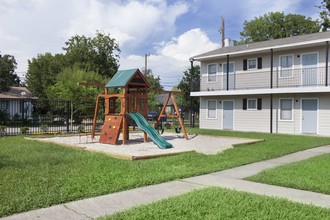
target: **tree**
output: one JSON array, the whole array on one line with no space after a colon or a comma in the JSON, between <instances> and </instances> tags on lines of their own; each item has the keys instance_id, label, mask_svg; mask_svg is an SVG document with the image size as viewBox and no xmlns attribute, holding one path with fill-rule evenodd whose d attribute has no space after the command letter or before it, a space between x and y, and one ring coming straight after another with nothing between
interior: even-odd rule
<instances>
[{"instance_id":1,"label":"tree","mask_svg":"<svg viewBox=\"0 0 330 220\"><path fill-rule=\"evenodd\" d=\"M327 31L330 27L330 0L324 0L320 3L322 4L318 6L317 7L323 10L320 12L320 16L321 20L322 31Z\"/></svg>"},{"instance_id":2,"label":"tree","mask_svg":"<svg viewBox=\"0 0 330 220\"><path fill-rule=\"evenodd\" d=\"M65 56L62 54L57 54L53 56L51 53L46 53L44 54L39 54L36 58L32 58L32 60L28 60L28 69L26 79L26 83L30 91L34 93L39 99L43 100L47 99L47 91L48 87L55 84L57 75L66 67L69 66Z\"/></svg>"},{"instance_id":3,"label":"tree","mask_svg":"<svg viewBox=\"0 0 330 220\"><path fill-rule=\"evenodd\" d=\"M14 57L6 54L2 56L0 52L0 92L4 91L8 91L10 86L18 86L20 82L19 78L16 74L15 71L17 63L16 62Z\"/></svg>"},{"instance_id":4,"label":"tree","mask_svg":"<svg viewBox=\"0 0 330 220\"><path fill-rule=\"evenodd\" d=\"M62 48L65 50L69 61L72 65L78 63L80 68L85 70L98 72L100 75L105 76L110 78L117 72L119 65L119 55L120 51L119 47L114 38L111 38L109 34L100 33L98 30L94 38L76 35L72 37L64 44L67 46Z\"/></svg>"},{"instance_id":5,"label":"tree","mask_svg":"<svg viewBox=\"0 0 330 220\"><path fill-rule=\"evenodd\" d=\"M184 71L184 75L177 88L184 92L182 103L183 109L186 112L191 111L195 116L199 111L199 97L191 97L190 94L191 91L198 91L200 90L200 67L201 66L197 65L193 67L192 75L191 73L191 69L189 68L188 70ZM190 100L192 100L192 107L190 104ZM192 90L191 89L192 86Z\"/></svg>"},{"instance_id":6,"label":"tree","mask_svg":"<svg viewBox=\"0 0 330 220\"><path fill-rule=\"evenodd\" d=\"M304 15L294 14L288 14L286 15L282 12L271 12L265 14L262 16L256 17L250 21L245 21L243 25L243 30L244 31L240 32L241 38L240 44L270 40L271 39L276 39L306 34L318 32L320 28L319 22L312 20L309 16L307 19Z\"/></svg>"},{"instance_id":7,"label":"tree","mask_svg":"<svg viewBox=\"0 0 330 220\"><path fill-rule=\"evenodd\" d=\"M155 77L152 71L153 70L148 69L147 73L145 76L149 84L151 89L154 90L162 90L163 88L164 87L160 84L160 80L159 76ZM149 93L148 96L148 109L154 111L155 111L156 107L159 103L157 101L157 96L160 94L156 93Z\"/></svg>"},{"instance_id":8,"label":"tree","mask_svg":"<svg viewBox=\"0 0 330 220\"><path fill-rule=\"evenodd\" d=\"M91 100L90 98L94 98L103 91L95 87L91 87L81 86L77 84L80 82L98 82L105 85L106 79L96 72L83 70L78 67L78 65L73 65L75 66L66 68L57 75L55 84L48 87L47 92L47 96L49 100L63 100L70 101L71 111L71 125L72 127L73 117L74 113L78 110L80 105L84 106L89 105L95 105L95 99ZM87 112L92 109L87 109L81 108L82 113L86 115L90 114L95 112ZM81 97L88 97L89 99L85 100ZM82 101L85 101L83 104Z\"/></svg>"}]
</instances>

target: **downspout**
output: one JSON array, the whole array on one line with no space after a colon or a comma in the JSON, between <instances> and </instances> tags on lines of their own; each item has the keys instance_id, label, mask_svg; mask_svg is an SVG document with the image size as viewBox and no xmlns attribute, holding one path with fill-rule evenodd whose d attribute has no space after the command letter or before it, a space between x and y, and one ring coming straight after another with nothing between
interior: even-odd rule
<instances>
[{"instance_id":1,"label":"downspout","mask_svg":"<svg viewBox=\"0 0 330 220\"><path fill-rule=\"evenodd\" d=\"M329 57L328 53L329 45L328 41L326 41L326 64L325 79L325 86L328 86L328 61Z\"/></svg>"},{"instance_id":2,"label":"downspout","mask_svg":"<svg viewBox=\"0 0 330 220\"><path fill-rule=\"evenodd\" d=\"M273 49L270 49L270 87L272 90L273 86ZM270 97L270 133L273 133L273 95L271 92Z\"/></svg>"},{"instance_id":3,"label":"downspout","mask_svg":"<svg viewBox=\"0 0 330 220\"><path fill-rule=\"evenodd\" d=\"M226 73L227 77L226 84L226 90L229 90L229 55L227 55L227 64Z\"/></svg>"}]
</instances>

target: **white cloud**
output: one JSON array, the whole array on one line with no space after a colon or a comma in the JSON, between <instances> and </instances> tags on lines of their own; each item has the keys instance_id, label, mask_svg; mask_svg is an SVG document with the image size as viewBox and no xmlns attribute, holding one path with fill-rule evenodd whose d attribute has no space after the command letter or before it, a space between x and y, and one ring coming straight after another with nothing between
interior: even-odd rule
<instances>
[{"instance_id":1,"label":"white cloud","mask_svg":"<svg viewBox=\"0 0 330 220\"><path fill-rule=\"evenodd\" d=\"M182 77L185 70L190 67L189 58L195 55L212 50L216 49L220 47L220 45L213 42L209 39L205 32L200 29L192 29L175 38L168 42L162 42L156 45L156 53L148 56L148 69L152 70L155 76L160 76L162 84L168 89L178 84ZM121 64L120 69L139 68L144 71L145 58L144 56L134 55L129 55L129 56L121 58L120 63Z\"/></svg>"},{"instance_id":2,"label":"white cloud","mask_svg":"<svg viewBox=\"0 0 330 220\"><path fill-rule=\"evenodd\" d=\"M168 5L165 0L152 1L148 0L143 2L139 1L129 1L124 4L117 1L105 4L97 0L85 0L86 4L83 4L84 7L80 7L79 14L76 14L69 22L69 24L65 31L67 37L72 36L73 33L85 33L94 34L96 29L105 30L111 34L118 41L121 46L125 46L126 43L131 43L130 46L136 46L151 36L158 35L163 35L170 36L175 31L175 20L181 15L187 12L189 6L185 3L181 3L181 2Z\"/></svg>"},{"instance_id":3,"label":"white cloud","mask_svg":"<svg viewBox=\"0 0 330 220\"><path fill-rule=\"evenodd\" d=\"M181 35L177 38L172 38L172 40L166 43L162 42L162 47L157 49L158 53L166 57L171 57L177 60L183 61L187 61L191 57L199 53L205 52L219 47L219 44L211 42L207 35L201 29L197 28L198 29L193 29L188 31Z\"/></svg>"},{"instance_id":4,"label":"white cloud","mask_svg":"<svg viewBox=\"0 0 330 220\"><path fill-rule=\"evenodd\" d=\"M63 52L62 48L64 44L71 36L76 35L94 36L96 30L101 30L112 35L119 43L121 50L130 53L137 47L146 42L150 42L151 48L155 40L170 38L176 32L175 22L177 18L188 11L189 7L188 3L182 2L169 3L165 0L114 0L110 1L104 0L59 0L55 1L49 0L0 0L0 37L1 53L14 55L18 63L18 71L27 71L27 60L37 56L37 54L47 52L56 53Z\"/></svg>"}]
</instances>

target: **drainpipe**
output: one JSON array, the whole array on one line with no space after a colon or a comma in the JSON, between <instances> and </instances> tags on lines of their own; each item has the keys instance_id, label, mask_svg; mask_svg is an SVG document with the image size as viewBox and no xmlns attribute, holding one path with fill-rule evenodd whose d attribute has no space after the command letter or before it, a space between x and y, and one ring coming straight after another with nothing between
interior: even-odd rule
<instances>
[{"instance_id":1,"label":"drainpipe","mask_svg":"<svg viewBox=\"0 0 330 220\"><path fill-rule=\"evenodd\" d=\"M328 86L328 61L329 57L328 53L329 45L328 41L326 41L326 64L325 79L325 86Z\"/></svg>"},{"instance_id":2,"label":"drainpipe","mask_svg":"<svg viewBox=\"0 0 330 220\"><path fill-rule=\"evenodd\" d=\"M273 86L273 49L270 49L270 87L272 90ZM271 92L270 97L270 133L273 133L273 95Z\"/></svg>"},{"instance_id":3,"label":"drainpipe","mask_svg":"<svg viewBox=\"0 0 330 220\"><path fill-rule=\"evenodd\" d=\"M227 77L226 83L227 87L226 90L229 90L229 55L227 55L227 66L226 71L227 75L226 73Z\"/></svg>"}]
</instances>

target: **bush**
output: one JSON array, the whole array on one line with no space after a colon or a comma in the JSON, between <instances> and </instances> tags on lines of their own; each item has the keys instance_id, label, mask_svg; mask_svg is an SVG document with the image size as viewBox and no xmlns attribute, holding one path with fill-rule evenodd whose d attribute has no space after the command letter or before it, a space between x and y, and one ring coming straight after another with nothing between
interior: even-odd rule
<instances>
[{"instance_id":1,"label":"bush","mask_svg":"<svg viewBox=\"0 0 330 220\"><path fill-rule=\"evenodd\" d=\"M40 128L41 131L45 133L48 132L48 126L45 124L41 124L39 128Z\"/></svg>"},{"instance_id":2,"label":"bush","mask_svg":"<svg viewBox=\"0 0 330 220\"><path fill-rule=\"evenodd\" d=\"M9 117L8 113L5 111L0 110L0 124L8 124L6 123L10 120Z\"/></svg>"},{"instance_id":3,"label":"bush","mask_svg":"<svg viewBox=\"0 0 330 220\"><path fill-rule=\"evenodd\" d=\"M6 133L6 126L0 126L0 137L4 136Z\"/></svg>"},{"instance_id":4,"label":"bush","mask_svg":"<svg viewBox=\"0 0 330 220\"><path fill-rule=\"evenodd\" d=\"M81 125L78 127L78 132L80 133L84 133L85 129L85 127Z\"/></svg>"},{"instance_id":5,"label":"bush","mask_svg":"<svg viewBox=\"0 0 330 220\"><path fill-rule=\"evenodd\" d=\"M21 129L21 134L25 135L28 134L29 130L29 127L21 127L20 131Z\"/></svg>"}]
</instances>

